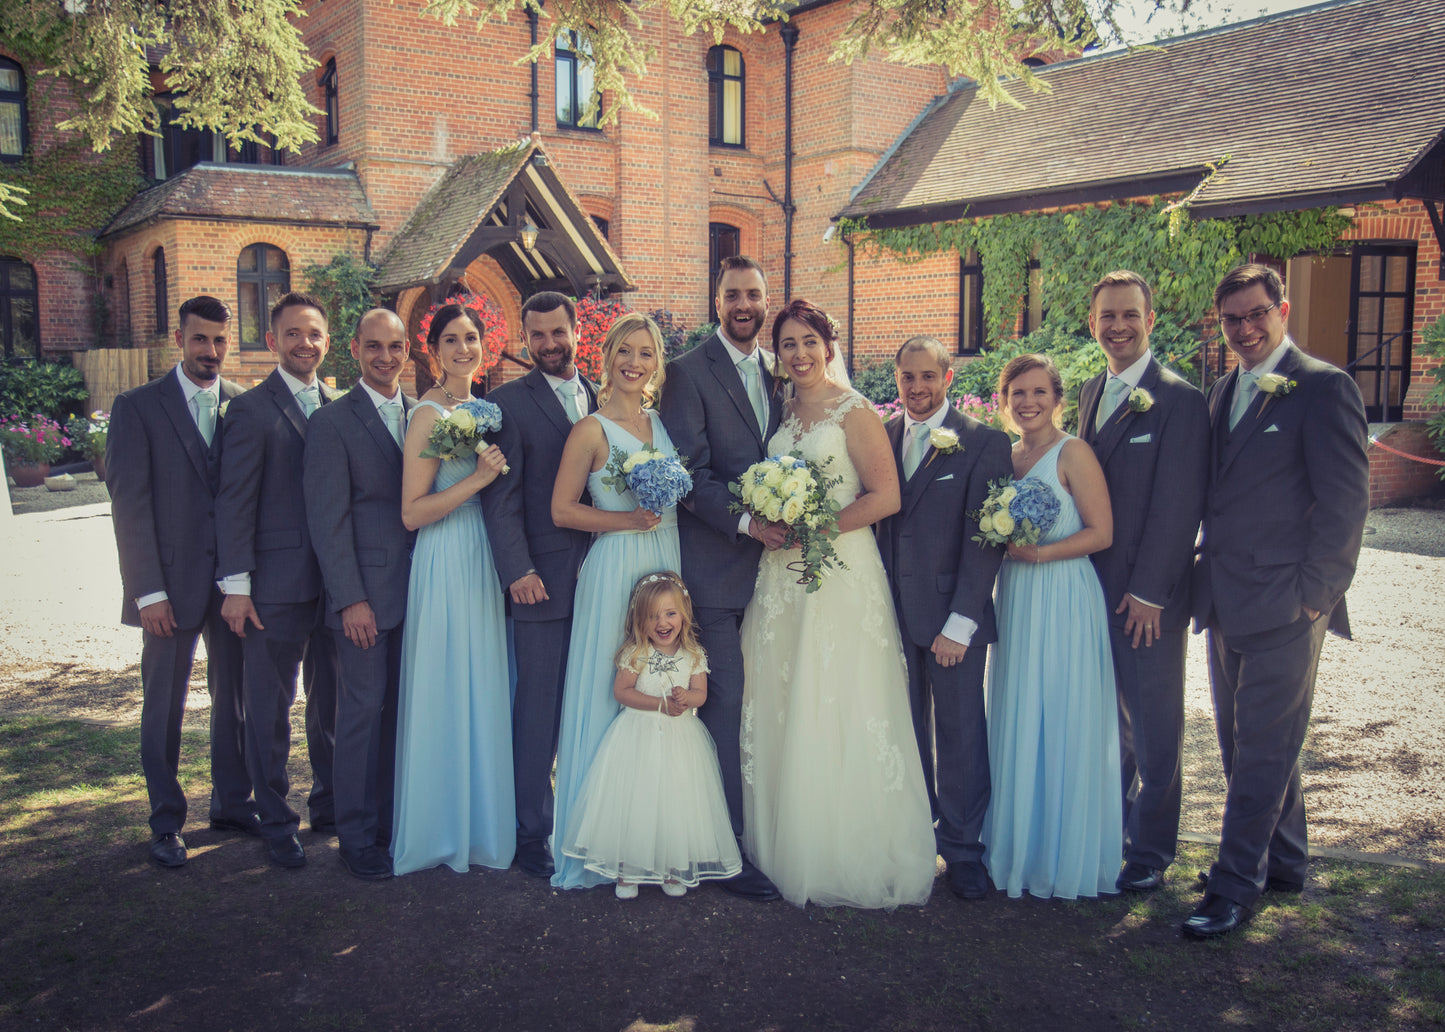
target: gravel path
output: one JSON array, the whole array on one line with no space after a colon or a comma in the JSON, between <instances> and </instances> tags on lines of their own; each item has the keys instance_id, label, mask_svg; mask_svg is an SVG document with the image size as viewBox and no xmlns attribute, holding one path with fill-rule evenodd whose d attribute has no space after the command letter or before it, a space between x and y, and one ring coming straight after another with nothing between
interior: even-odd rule
<instances>
[{"instance_id":1,"label":"gravel path","mask_svg":"<svg viewBox=\"0 0 1445 1032\"><path fill-rule=\"evenodd\" d=\"M1439 601L1445 578L1445 509L1373 510L1349 602L1355 640L1327 638L1318 675L1311 730L1305 746L1305 786L1313 845L1445 863L1445 608ZM42 489L12 490L17 515L0 523L0 710L134 722L139 714L139 631L119 625L120 584L104 486L82 476L77 491L55 496ZM1187 683L1184 831L1218 835L1224 790L1210 704L1203 636L1191 637ZM206 706L203 676L193 680L192 709Z\"/></svg>"}]
</instances>

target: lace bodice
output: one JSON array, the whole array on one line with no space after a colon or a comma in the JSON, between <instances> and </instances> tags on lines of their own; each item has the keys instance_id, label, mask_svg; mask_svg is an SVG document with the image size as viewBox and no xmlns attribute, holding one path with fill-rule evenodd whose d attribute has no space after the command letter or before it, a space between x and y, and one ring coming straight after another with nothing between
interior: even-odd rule
<instances>
[{"instance_id":1,"label":"lace bodice","mask_svg":"<svg viewBox=\"0 0 1445 1032\"><path fill-rule=\"evenodd\" d=\"M830 491L830 496L842 508L854 501L861 490L861 479L848 454L846 433L843 424L845 416L855 408L869 404L863 396L853 391L848 391L835 400L823 417L805 426L794 410L794 402L789 402L784 420L768 443L768 455L776 455L793 452L819 464L827 474L842 478Z\"/></svg>"}]
</instances>

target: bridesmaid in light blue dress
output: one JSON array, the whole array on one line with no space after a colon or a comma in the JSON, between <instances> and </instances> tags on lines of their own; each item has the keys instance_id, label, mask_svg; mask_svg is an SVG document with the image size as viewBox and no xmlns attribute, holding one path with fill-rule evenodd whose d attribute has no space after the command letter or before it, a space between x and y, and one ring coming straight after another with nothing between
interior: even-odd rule
<instances>
[{"instance_id":1,"label":"bridesmaid in light blue dress","mask_svg":"<svg viewBox=\"0 0 1445 1032\"><path fill-rule=\"evenodd\" d=\"M1111 544L1112 518L1106 484L1091 448L1054 425L1064 390L1054 365L1046 356L1022 355L1010 361L1000 379L1000 396L1022 437L1013 450L1015 480L1032 479L1046 485L1060 502L1059 516L1036 545L1010 545L995 589L999 637L993 656L986 700L992 793L983 831L984 862L996 887L1009 894L1070 899L1113 893L1123 847L1116 692L1103 591L1088 555Z\"/></svg>"},{"instance_id":2,"label":"bridesmaid in light blue dress","mask_svg":"<svg viewBox=\"0 0 1445 1032\"><path fill-rule=\"evenodd\" d=\"M420 458L436 420L469 397L471 382L485 355L482 326L474 310L450 303L436 313L428 337L428 356L439 385L426 393L414 411L405 442L403 476L403 522L418 533L414 551L403 642L398 727L393 854L396 875L445 865L460 873L472 865L507 868L516 844L508 665L503 606L478 496L502 471L506 459L494 445L481 454L444 460Z\"/></svg>"},{"instance_id":3,"label":"bridesmaid in light blue dress","mask_svg":"<svg viewBox=\"0 0 1445 1032\"><path fill-rule=\"evenodd\" d=\"M588 888L612 881L585 869L581 860L561 855L562 836L601 740L620 708L614 697L615 656L621 644L631 589L642 575L681 567L675 508L658 515L641 508L625 487L603 484L614 447L629 455L646 445L671 456L677 453L656 411L644 407L661 386L663 378L663 342L658 327L649 317L629 312L614 322L603 344L603 368L598 411L576 423L565 446L553 494L552 515L555 525L597 533L579 575L560 722L552 850L555 867L551 885L561 888ZM585 487L593 504L580 501Z\"/></svg>"}]
</instances>

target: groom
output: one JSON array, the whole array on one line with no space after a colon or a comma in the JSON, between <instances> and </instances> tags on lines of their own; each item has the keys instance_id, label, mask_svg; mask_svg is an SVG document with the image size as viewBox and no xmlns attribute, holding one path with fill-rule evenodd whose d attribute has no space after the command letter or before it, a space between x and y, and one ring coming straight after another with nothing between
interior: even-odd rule
<instances>
[{"instance_id":1,"label":"groom","mask_svg":"<svg viewBox=\"0 0 1445 1032\"><path fill-rule=\"evenodd\" d=\"M691 470L694 487L677 516L684 580L694 600L697 630L710 664L708 704L698 712L715 741L734 835L742 836L743 803L740 737L744 674L740 630L743 613L752 596L762 549L781 546L782 531L763 527L729 510L734 498L727 488L746 468L764 458L766 442L781 422L782 399L756 345L769 307L764 273L753 259L737 255L721 262L715 291L720 327L707 341L668 366L667 388L662 394L661 417L676 448ZM778 898L777 889L744 858L743 872L721 884L733 894L762 900Z\"/></svg>"},{"instance_id":2,"label":"groom","mask_svg":"<svg viewBox=\"0 0 1445 1032\"><path fill-rule=\"evenodd\" d=\"M945 859L950 889L964 899L984 899L988 890L980 833L991 794L983 686L987 645L997 640L992 592L1004 550L978 547L969 540L979 529L969 514L981 508L992 480L1008 477L1012 472L1009 436L958 412L946 399L954 373L949 351L934 337L916 336L903 343L895 358L895 378L906 412L886 424L902 487L901 510L877 525L878 546L890 581L908 669L910 708L935 824L936 851Z\"/></svg>"}]
</instances>

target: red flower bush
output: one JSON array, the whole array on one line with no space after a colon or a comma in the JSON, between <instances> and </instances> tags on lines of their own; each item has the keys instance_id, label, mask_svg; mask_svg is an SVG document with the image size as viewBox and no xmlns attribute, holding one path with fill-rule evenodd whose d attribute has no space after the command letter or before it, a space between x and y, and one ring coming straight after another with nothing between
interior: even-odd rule
<instances>
[{"instance_id":1,"label":"red flower bush","mask_svg":"<svg viewBox=\"0 0 1445 1032\"><path fill-rule=\"evenodd\" d=\"M484 331L483 343L485 352L482 364L474 375L473 380L479 383L487 371L497 363L510 338L506 320L500 308L490 297L463 290L430 307L420 321L417 338L422 354L427 352L426 341L436 313L446 304L460 304L477 312Z\"/></svg>"},{"instance_id":2,"label":"red flower bush","mask_svg":"<svg viewBox=\"0 0 1445 1032\"><path fill-rule=\"evenodd\" d=\"M615 320L630 311L623 303L615 301L601 302L589 297L577 301L577 344L576 364L583 375L595 381L600 380L602 369L602 346L608 331Z\"/></svg>"}]
</instances>

